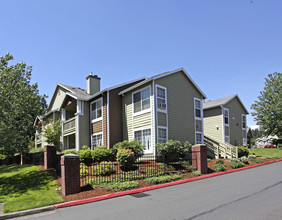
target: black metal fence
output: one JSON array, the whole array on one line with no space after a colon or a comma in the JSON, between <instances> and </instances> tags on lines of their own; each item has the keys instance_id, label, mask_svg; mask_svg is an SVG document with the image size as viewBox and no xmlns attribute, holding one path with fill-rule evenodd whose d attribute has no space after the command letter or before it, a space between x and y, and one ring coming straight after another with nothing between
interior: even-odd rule
<instances>
[{"instance_id":1,"label":"black metal fence","mask_svg":"<svg viewBox=\"0 0 282 220\"><path fill-rule=\"evenodd\" d=\"M44 164L44 152L38 152L36 153L28 153L24 154L23 160L24 164L40 165L43 166ZM15 155L17 156L10 157L0 160L0 165L21 164L21 155Z\"/></svg>"},{"instance_id":2,"label":"black metal fence","mask_svg":"<svg viewBox=\"0 0 282 220\"><path fill-rule=\"evenodd\" d=\"M121 181L126 181L135 180L164 175L169 174L182 173L186 173L192 171L191 161L186 160L169 162L164 163L163 159L156 159L154 156L150 157L147 156L136 161L137 162L130 166L123 165L117 162L108 162L94 163L88 166L83 163L80 164L80 172L81 186L89 185L93 185L103 183Z\"/></svg>"}]
</instances>

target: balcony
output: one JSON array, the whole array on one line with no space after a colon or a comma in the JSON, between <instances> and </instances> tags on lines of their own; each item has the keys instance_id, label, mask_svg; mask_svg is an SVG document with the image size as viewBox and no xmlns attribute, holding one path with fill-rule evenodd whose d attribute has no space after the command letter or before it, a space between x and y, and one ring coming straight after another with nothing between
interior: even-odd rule
<instances>
[{"instance_id":1,"label":"balcony","mask_svg":"<svg viewBox=\"0 0 282 220\"><path fill-rule=\"evenodd\" d=\"M72 118L64 122L63 123L63 131L64 135L68 134L76 132L75 131L75 126L76 120L75 122L75 117Z\"/></svg>"}]
</instances>

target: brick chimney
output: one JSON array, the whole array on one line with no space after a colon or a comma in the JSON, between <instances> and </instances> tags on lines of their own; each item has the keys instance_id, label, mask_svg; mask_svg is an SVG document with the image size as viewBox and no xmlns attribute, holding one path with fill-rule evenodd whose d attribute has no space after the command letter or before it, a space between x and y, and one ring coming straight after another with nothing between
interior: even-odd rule
<instances>
[{"instance_id":1,"label":"brick chimney","mask_svg":"<svg viewBox=\"0 0 282 220\"><path fill-rule=\"evenodd\" d=\"M90 74L86 77L87 85L87 94L90 94L91 95L96 93L100 91L100 81L101 77L100 79L97 75L93 75L92 73Z\"/></svg>"}]
</instances>

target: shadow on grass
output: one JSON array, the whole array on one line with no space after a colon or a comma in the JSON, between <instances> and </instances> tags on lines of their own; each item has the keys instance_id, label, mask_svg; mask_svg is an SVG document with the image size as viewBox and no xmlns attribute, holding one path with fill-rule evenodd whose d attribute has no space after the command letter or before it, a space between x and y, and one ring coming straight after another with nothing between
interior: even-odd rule
<instances>
[{"instance_id":1,"label":"shadow on grass","mask_svg":"<svg viewBox=\"0 0 282 220\"><path fill-rule=\"evenodd\" d=\"M41 171L37 170L39 171L32 171L25 173L16 174L12 176L8 177L1 177L0 182L0 194L1 196L5 196L9 195L18 196L28 191L29 190L35 190L46 189L48 183L54 179L52 175L52 174L47 171ZM10 172L19 170L20 169L24 167L22 166L18 166L18 168L14 166L15 167L6 167L6 172Z\"/></svg>"}]
</instances>

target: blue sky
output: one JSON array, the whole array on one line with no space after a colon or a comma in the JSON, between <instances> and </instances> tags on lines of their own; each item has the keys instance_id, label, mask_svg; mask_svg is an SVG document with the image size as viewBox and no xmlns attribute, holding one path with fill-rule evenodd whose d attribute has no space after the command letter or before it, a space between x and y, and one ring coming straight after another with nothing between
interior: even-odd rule
<instances>
[{"instance_id":1,"label":"blue sky","mask_svg":"<svg viewBox=\"0 0 282 220\"><path fill-rule=\"evenodd\" d=\"M91 72L99 75L102 79L102 88L111 86L143 76L148 76L184 67L210 100L237 93L249 111L251 105L257 98L264 85L264 78L270 73L282 71L282 21L281 14L282 0L172 0L118 0L106 0L102 1L88 0L71 1L61 0L24 0L0 0L0 8L1 31L0 38L0 57L8 52L12 53L16 62L24 61L29 65L33 66L32 82L38 82L40 93L44 93L51 97L55 87L58 82L83 88L87 87L85 77ZM248 125L256 124L249 114L248 119Z\"/></svg>"}]
</instances>

